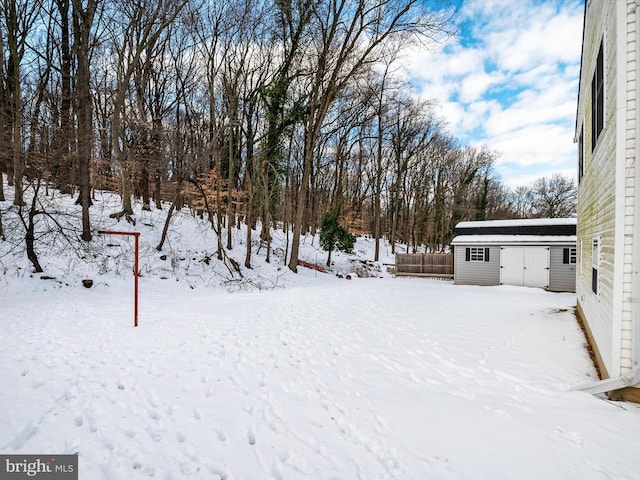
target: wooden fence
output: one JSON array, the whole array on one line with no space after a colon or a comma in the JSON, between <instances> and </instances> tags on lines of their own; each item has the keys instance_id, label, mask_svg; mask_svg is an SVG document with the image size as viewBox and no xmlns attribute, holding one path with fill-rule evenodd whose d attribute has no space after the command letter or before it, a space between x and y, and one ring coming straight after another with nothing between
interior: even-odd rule
<instances>
[{"instance_id":1,"label":"wooden fence","mask_svg":"<svg viewBox=\"0 0 640 480\"><path fill-rule=\"evenodd\" d=\"M454 254L395 254L395 276L416 276L436 278L452 279L454 274Z\"/></svg>"}]
</instances>

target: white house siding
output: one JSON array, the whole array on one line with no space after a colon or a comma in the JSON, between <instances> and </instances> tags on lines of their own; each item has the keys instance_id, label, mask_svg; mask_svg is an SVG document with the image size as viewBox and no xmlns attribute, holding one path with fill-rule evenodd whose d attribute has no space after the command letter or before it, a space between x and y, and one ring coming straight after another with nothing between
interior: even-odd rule
<instances>
[{"instance_id":1,"label":"white house siding","mask_svg":"<svg viewBox=\"0 0 640 480\"><path fill-rule=\"evenodd\" d=\"M619 331L614 335L613 303L615 210L616 102L616 2L605 0L592 0L588 3L585 21L585 35L583 43L578 128L582 125L584 129L584 175L579 184L577 211L578 215L577 234L580 251L579 269L576 284L577 299L608 376L619 374L619 344ZM604 129L595 149L592 153L591 130L591 84L600 42L604 39L605 88L605 114ZM600 250L598 293L594 294L591 287L592 257L592 242L594 238L599 238Z\"/></svg>"},{"instance_id":2,"label":"white house siding","mask_svg":"<svg viewBox=\"0 0 640 480\"><path fill-rule=\"evenodd\" d=\"M621 221L624 226L620 236L621 254L623 265L622 279L621 348L621 373L625 373L631 370L633 366L633 338L632 333L633 325L633 269L634 225L636 200L635 196L636 184L635 179L636 175L637 115L637 96L638 44L637 20L636 15L639 10L635 0L627 0L625 5L624 24L626 28L626 55L625 59L626 77L625 88L626 92L625 119L625 153L624 170L621 174L623 185L624 205L620 210Z\"/></svg>"},{"instance_id":3,"label":"white house siding","mask_svg":"<svg viewBox=\"0 0 640 480\"><path fill-rule=\"evenodd\" d=\"M582 57L581 80L577 123L578 131L584 126L584 175L578 186L578 217L577 238L580 246L576 290L578 303L593 338L607 376L618 376L631 368L632 350L631 330L632 326L631 307L632 282L631 275L635 189L636 63L635 0L590 0L587 4ZM591 82L601 38L604 38L605 88L605 114L604 129L594 152L591 146ZM592 244L593 238L598 238L600 247L598 294L593 294L591 286Z\"/></svg>"},{"instance_id":4,"label":"white house siding","mask_svg":"<svg viewBox=\"0 0 640 480\"><path fill-rule=\"evenodd\" d=\"M472 285L499 285L500 281L500 251L499 246L492 246L477 244L471 245L456 245L454 249L454 281L457 284ZM489 248L489 262L476 262L466 261L466 249L471 247Z\"/></svg>"},{"instance_id":5,"label":"white house siding","mask_svg":"<svg viewBox=\"0 0 640 480\"><path fill-rule=\"evenodd\" d=\"M564 246L550 246L550 253L549 287L549 290L554 291L571 292L575 291L576 271L576 264L564 264L564 248L574 248L576 244L569 244Z\"/></svg>"}]
</instances>

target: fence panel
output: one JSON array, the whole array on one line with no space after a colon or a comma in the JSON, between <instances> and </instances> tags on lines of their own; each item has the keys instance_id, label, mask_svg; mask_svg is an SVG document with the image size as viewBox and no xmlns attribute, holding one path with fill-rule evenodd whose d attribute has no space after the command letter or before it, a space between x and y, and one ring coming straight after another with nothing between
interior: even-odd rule
<instances>
[{"instance_id":1,"label":"fence panel","mask_svg":"<svg viewBox=\"0 0 640 480\"><path fill-rule=\"evenodd\" d=\"M453 278L454 270L454 254L395 254L395 272L396 276L420 276L438 278Z\"/></svg>"}]
</instances>

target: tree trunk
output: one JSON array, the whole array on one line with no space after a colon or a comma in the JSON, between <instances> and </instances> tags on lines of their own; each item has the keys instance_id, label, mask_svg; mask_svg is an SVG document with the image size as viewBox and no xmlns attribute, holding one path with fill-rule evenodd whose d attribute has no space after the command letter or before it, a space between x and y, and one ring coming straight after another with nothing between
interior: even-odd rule
<instances>
[{"instance_id":1,"label":"tree trunk","mask_svg":"<svg viewBox=\"0 0 640 480\"><path fill-rule=\"evenodd\" d=\"M2 220L2 212L0 209L0 240L5 240L5 238ZM0 171L0 182L2 182L2 174Z\"/></svg>"},{"instance_id":2,"label":"tree trunk","mask_svg":"<svg viewBox=\"0 0 640 480\"><path fill-rule=\"evenodd\" d=\"M303 163L303 172L300 187L298 193L297 206L294 221L292 237L290 260L288 266L291 271L297 273L297 269L300 241L304 219L306 205L306 201L311 174L311 170L313 159L314 135L308 132L306 136Z\"/></svg>"},{"instance_id":3,"label":"tree trunk","mask_svg":"<svg viewBox=\"0 0 640 480\"><path fill-rule=\"evenodd\" d=\"M8 173L8 160L10 156L9 126L10 122L10 112L9 95L5 88L7 81L4 76L4 69L0 67L0 201L5 201L4 184L3 173ZM0 65L5 65L4 50L4 37L0 33Z\"/></svg>"},{"instance_id":4,"label":"tree trunk","mask_svg":"<svg viewBox=\"0 0 640 480\"><path fill-rule=\"evenodd\" d=\"M161 191L161 184L162 176L161 169L164 164L163 159L164 157L162 147L161 133L162 131L162 121L158 118L154 118L152 122L152 142L153 152L152 165L154 190L152 194L153 201L154 199L156 209L162 210Z\"/></svg>"},{"instance_id":5,"label":"tree trunk","mask_svg":"<svg viewBox=\"0 0 640 480\"><path fill-rule=\"evenodd\" d=\"M109 217L119 219L123 216L131 223L135 224L131 199L132 195L132 184L131 182L132 168L128 154L124 152L121 146L121 142L124 136L122 124L123 111L125 104L125 95L126 91L124 85L121 85L116 95L116 99L114 102L114 112L112 120L112 135L111 139L113 152L121 170L122 200L122 207L121 211L111 214Z\"/></svg>"},{"instance_id":6,"label":"tree trunk","mask_svg":"<svg viewBox=\"0 0 640 480\"><path fill-rule=\"evenodd\" d=\"M231 125L228 132L229 136L229 149L228 170L227 193L227 249L232 250L232 226L234 222L232 221L234 204L233 200L234 180L234 166L233 143L234 129Z\"/></svg>"},{"instance_id":7,"label":"tree trunk","mask_svg":"<svg viewBox=\"0 0 640 480\"><path fill-rule=\"evenodd\" d=\"M161 210L162 208L161 184L161 178L162 178L159 167L157 168L154 177L154 190L153 197L155 204L156 209Z\"/></svg>"},{"instance_id":8,"label":"tree trunk","mask_svg":"<svg viewBox=\"0 0 640 480\"><path fill-rule=\"evenodd\" d=\"M111 39L116 43L118 52L117 83L113 103L112 128L112 150L121 170L122 182L122 210L109 216L118 219L124 216L131 223L135 224L132 206L132 193L133 159L125 146L126 142L123 121L131 79L140 64L143 54L174 21L186 4L186 0L159 2L150 5L135 2L131 4L133 8L129 17L124 19L126 24L123 36Z\"/></svg>"},{"instance_id":9,"label":"tree trunk","mask_svg":"<svg viewBox=\"0 0 640 480\"><path fill-rule=\"evenodd\" d=\"M150 182L149 178L150 174L150 162L147 154L145 152L145 157L143 158L141 163L140 178L139 186L140 188L140 194L142 201L142 210L149 211L151 210L150 199Z\"/></svg>"},{"instance_id":10,"label":"tree trunk","mask_svg":"<svg viewBox=\"0 0 640 480\"><path fill-rule=\"evenodd\" d=\"M222 182L221 175L222 177L221 162L221 156L218 151L216 162L216 204L217 202L216 210L217 232L217 256L218 260L223 260L222 228L222 215L221 194ZM213 147L217 149L217 145Z\"/></svg>"},{"instance_id":11,"label":"tree trunk","mask_svg":"<svg viewBox=\"0 0 640 480\"><path fill-rule=\"evenodd\" d=\"M177 185L175 194L174 199L171 205L167 214L160 241L158 245L156 246L156 250L161 251L166 238L171 219L176 206L180 200L182 185L182 180L179 180Z\"/></svg>"},{"instance_id":12,"label":"tree trunk","mask_svg":"<svg viewBox=\"0 0 640 480\"><path fill-rule=\"evenodd\" d=\"M376 165L374 184L374 209L373 213L374 217L374 234L375 242L374 261L379 261L380 255L381 223L381 206L382 184L383 165L382 160L383 153L382 149L383 143L382 116L382 93L381 91L378 107L378 125L377 140Z\"/></svg>"},{"instance_id":13,"label":"tree trunk","mask_svg":"<svg viewBox=\"0 0 640 480\"><path fill-rule=\"evenodd\" d=\"M60 192L66 194L72 194L76 183L75 170L70 148L71 142L71 107L72 103L71 82L71 59L69 14L70 0L56 0L60 17L61 41L60 45L61 53L61 62L60 66L61 82L60 115L60 122L59 131L55 139L58 147L54 153L60 161L59 176ZM88 107L78 102L78 107L83 109Z\"/></svg>"},{"instance_id":14,"label":"tree trunk","mask_svg":"<svg viewBox=\"0 0 640 480\"><path fill-rule=\"evenodd\" d=\"M92 158L93 130L92 120L93 118L92 101L90 83L90 67L89 62L90 34L97 5L97 0L89 0L85 11L81 0L73 0L73 13L74 43L77 59L76 90L78 127L77 147L80 170L80 195L79 199L82 206L82 233L81 238L85 241L90 241L92 238L90 222L89 209L92 203L91 195L90 163Z\"/></svg>"},{"instance_id":15,"label":"tree trunk","mask_svg":"<svg viewBox=\"0 0 640 480\"><path fill-rule=\"evenodd\" d=\"M10 52L8 74L11 114L11 159L13 167L14 193L13 205L24 206L23 192L24 159L22 153L22 116L21 93L20 64L18 50L18 45L17 32L12 32L15 34L9 36L9 50Z\"/></svg>"},{"instance_id":16,"label":"tree trunk","mask_svg":"<svg viewBox=\"0 0 640 480\"><path fill-rule=\"evenodd\" d=\"M252 229L253 191L250 167L247 165L246 179L247 197L247 212L245 220L247 232L246 235L246 252L244 264L246 268L251 269L252 237Z\"/></svg>"},{"instance_id":17,"label":"tree trunk","mask_svg":"<svg viewBox=\"0 0 640 480\"><path fill-rule=\"evenodd\" d=\"M32 264L34 268L35 273L41 273L43 270L39 262L35 249L35 218L38 213L37 208L37 204L39 189L39 184L38 182L34 188L33 196L28 213L28 221L24 223L24 219L22 220L25 227L25 241L27 257Z\"/></svg>"}]
</instances>

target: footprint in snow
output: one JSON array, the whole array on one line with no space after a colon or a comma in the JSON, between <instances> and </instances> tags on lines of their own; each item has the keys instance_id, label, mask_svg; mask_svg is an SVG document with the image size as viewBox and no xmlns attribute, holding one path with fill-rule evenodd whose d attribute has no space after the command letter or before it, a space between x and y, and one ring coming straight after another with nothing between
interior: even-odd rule
<instances>
[{"instance_id":1,"label":"footprint in snow","mask_svg":"<svg viewBox=\"0 0 640 480\"><path fill-rule=\"evenodd\" d=\"M17 435L14 438L8 445L15 450L19 449L23 445L38 432L39 428L39 424L35 425L30 421L21 432ZM3 449L7 447L6 446L1 448Z\"/></svg>"},{"instance_id":2,"label":"footprint in snow","mask_svg":"<svg viewBox=\"0 0 640 480\"><path fill-rule=\"evenodd\" d=\"M568 429L564 428L560 425L556 425L554 429L554 434L558 435L566 440L573 445L578 448L583 448L584 437L581 433Z\"/></svg>"},{"instance_id":3,"label":"footprint in snow","mask_svg":"<svg viewBox=\"0 0 640 480\"><path fill-rule=\"evenodd\" d=\"M89 426L89 430L92 434L93 433L97 432L98 428L98 425L96 417L90 415L88 418Z\"/></svg>"}]
</instances>

